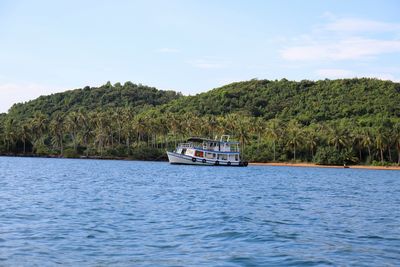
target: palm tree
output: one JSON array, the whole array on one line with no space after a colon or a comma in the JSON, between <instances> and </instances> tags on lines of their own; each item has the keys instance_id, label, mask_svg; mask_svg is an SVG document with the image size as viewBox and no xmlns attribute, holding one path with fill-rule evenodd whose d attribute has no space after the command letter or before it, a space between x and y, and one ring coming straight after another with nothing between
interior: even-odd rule
<instances>
[{"instance_id":1,"label":"palm tree","mask_svg":"<svg viewBox=\"0 0 400 267\"><path fill-rule=\"evenodd\" d=\"M296 148L300 146L303 142L303 133L301 127L301 126L298 121L294 120L293 120L289 122L287 126L288 138L288 145L293 147L293 160L296 161Z\"/></svg>"},{"instance_id":2,"label":"palm tree","mask_svg":"<svg viewBox=\"0 0 400 267\"><path fill-rule=\"evenodd\" d=\"M58 112L53 115L53 119L51 121L49 125L50 134L52 135L52 144L60 149L60 155L63 155L63 148L64 128L64 116L59 112Z\"/></svg>"},{"instance_id":3,"label":"palm tree","mask_svg":"<svg viewBox=\"0 0 400 267\"><path fill-rule=\"evenodd\" d=\"M393 135L394 128L392 123L391 123L385 127L386 143L387 150L388 154L388 158L389 162L393 162L392 159L392 154L391 149L393 145L396 146L396 137L394 133Z\"/></svg>"},{"instance_id":4,"label":"palm tree","mask_svg":"<svg viewBox=\"0 0 400 267\"><path fill-rule=\"evenodd\" d=\"M367 148L368 150L368 154L371 161L373 160L373 156L371 153L371 145L373 145L374 141L373 143L372 131L369 127L366 127L362 128L362 137L361 144L362 146Z\"/></svg>"},{"instance_id":5,"label":"palm tree","mask_svg":"<svg viewBox=\"0 0 400 267\"><path fill-rule=\"evenodd\" d=\"M172 135L174 140L174 147L178 146L177 145L177 137L180 127L181 129L181 125L180 123L181 121L177 115L172 113L167 113L166 115L167 125L168 131L173 134Z\"/></svg>"},{"instance_id":6,"label":"palm tree","mask_svg":"<svg viewBox=\"0 0 400 267\"><path fill-rule=\"evenodd\" d=\"M113 121L112 121L115 125L117 131L117 135L118 145L122 144L121 143L122 130L124 122L124 109L119 107L118 107L113 111L112 118L113 116Z\"/></svg>"},{"instance_id":7,"label":"palm tree","mask_svg":"<svg viewBox=\"0 0 400 267\"><path fill-rule=\"evenodd\" d=\"M70 137L73 143L73 147L75 152L77 152L77 146L78 132L80 124L80 114L78 114L78 112L73 111L68 114L66 118L66 129L69 131Z\"/></svg>"},{"instance_id":8,"label":"palm tree","mask_svg":"<svg viewBox=\"0 0 400 267\"><path fill-rule=\"evenodd\" d=\"M152 145L156 148L160 147L159 146L159 140L160 140L162 144L163 137L167 136L166 135L168 131L166 127L165 116L159 112L158 111L156 112L152 112L151 114L150 125L150 130L153 140Z\"/></svg>"},{"instance_id":9,"label":"palm tree","mask_svg":"<svg viewBox=\"0 0 400 267\"><path fill-rule=\"evenodd\" d=\"M351 135L354 146L356 147L359 153L358 160L360 163L362 159L362 153L363 143L364 133L362 128L361 127L357 127L352 129L352 133Z\"/></svg>"},{"instance_id":10,"label":"palm tree","mask_svg":"<svg viewBox=\"0 0 400 267\"><path fill-rule=\"evenodd\" d=\"M400 165L400 122L398 122L394 125L392 133L394 141L396 145L398 160L397 159L397 164Z\"/></svg>"},{"instance_id":11,"label":"palm tree","mask_svg":"<svg viewBox=\"0 0 400 267\"><path fill-rule=\"evenodd\" d=\"M265 122L259 117L255 118L254 116L251 120L251 129L253 132L257 137L257 151L259 151L262 134L265 130Z\"/></svg>"},{"instance_id":12,"label":"palm tree","mask_svg":"<svg viewBox=\"0 0 400 267\"><path fill-rule=\"evenodd\" d=\"M31 121L31 126L32 134L34 138L34 147L40 146L44 145L44 141L45 137L44 135L46 130L47 130L47 123L48 121L47 116L40 112L36 112L34 116Z\"/></svg>"},{"instance_id":13,"label":"palm tree","mask_svg":"<svg viewBox=\"0 0 400 267\"><path fill-rule=\"evenodd\" d=\"M266 135L271 141L272 139L273 147L273 161L276 161L276 143L279 138L280 134L281 136L281 132L280 121L277 119L271 119L267 124L266 131Z\"/></svg>"},{"instance_id":14,"label":"palm tree","mask_svg":"<svg viewBox=\"0 0 400 267\"><path fill-rule=\"evenodd\" d=\"M87 157L89 154L89 140L92 134L91 114L92 113L87 114L83 112L79 112L78 119L80 123L80 128L78 133L79 139L80 140L82 141L84 146L86 147L86 151L85 152Z\"/></svg>"},{"instance_id":15,"label":"palm tree","mask_svg":"<svg viewBox=\"0 0 400 267\"><path fill-rule=\"evenodd\" d=\"M19 123L16 123L12 125L12 130L14 142L17 145L18 143L18 141L22 141L23 145L23 154L27 153L26 152L26 143L28 140L30 136L29 132L30 128L28 126L24 121L20 121ZM18 147L16 145L16 152L20 152L19 151Z\"/></svg>"},{"instance_id":16,"label":"palm tree","mask_svg":"<svg viewBox=\"0 0 400 267\"><path fill-rule=\"evenodd\" d=\"M238 129L238 126L239 118L238 114L231 113L231 114L226 115L223 120L223 128L228 134L233 135L235 135ZM226 135L226 132L224 132L225 133Z\"/></svg>"},{"instance_id":17,"label":"palm tree","mask_svg":"<svg viewBox=\"0 0 400 267\"><path fill-rule=\"evenodd\" d=\"M328 142L335 147L336 150L340 150L341 148L346 146L348 141L348 134L341 126L336 123L334 123L329 129L330 133L329 134L329 138Z\"/></svg>"},{"instance_id":18,"label":"palm tree","mask_svg":"<svg viewBox=\"0 0 400 267\"><path fill-rule=\"evenodd\" d=\"M122 126L122 136L123 136L125 140L125 144L127 149L128 154L129 152L130 146L130 142L133 131L132 125L133 115L133 111L129 108L125 108L123 111L123 120L124 122Z\"/></svg>"},{"instance_id":19,"label":"palm tree","mask_svg":"<svg viewBox=\"0 0 400 267\"><path fill-rule=\"evenodd\" d=\"M107 136L106 141L107 146L110 147L110 145L112 150L114 147L114 129L112 121L113 119L113 111L109 109L103 112L104 114L104 118L106 121L105 125L106 131Z\"/></svg>"},{"instance_id":20,"label":"palm tree","mask_svg":"<svg viewBox=\"0 0 400 267\"><path fill-rule=\"evenodd\" d=\"M186 132L186 135L192 136L197 130L198 124L196 123L196 119L199 117L194 114L190 112L183 114L183 122L184 132Z\"/></svg>"},{"instance_id":21,"label":"palm tree","mask_svg":"<svg viewBox=\"0 0 400 267\"><path fill-rule=\"evenodd\" d=\"M103 152L107 138L107 128L106 130L107 125L106 116L104 113L100 112L94 112L91 118L94 128L93 133L94 131L94 142L95 146L97 143L98 151L101 151L100 152L101 157L103 154Z\"/></svg>"},{"instance_id":22,"label":"palm tree","mask_svg":"<svg viewBox=\"0 0 400 267\"><path fill-rule=\"evenodd\" d=\"M385 133L385 128L382 127L382 126L375 130L375 140L376 148L379 150L380 154L381 161L383 164L384 160L383 151L386 146L387 140L386 131Z\"/></svg>"},{"instance_id":23,"label":"palm tree","mask_svg":"<svg viewBox=\"0 0 400 267\"><path fill-rule=\"evenodd\" d=\"M214 139L218 124L217 119L214 115L209 115L211 116L206 117L207 121L206 127L207 126L208 135L212 138Z\"/></svg>"},{"instance_id":24,"label":"palm tree","mask_svg":"<svg viewBox=\"0 0 400 267\"><path fill-rule=\"evenodd\" d=\"M132 121L132 126L136 133L137 145L139 147L142 140L142 139L145 134L146 129L145 120L143 117L144 116L136 116Z\"/></svg>"},{"instance_id":25,"label":"palm tree","mask_svg":"<svg viewBox=\"0 0 400 267\"><path fill-rule=\"evenodd\" d=\"M130 145L130 139L132 135L132 125L133 111L128 107L121 109L121 118L122 122L120 131L121 137L120 135L121 141L120 140L122 146L122 139L124 140L126 147L127 151L129 151Z\"/></svg>"},{"instance_id":26,"label":"palm tree","mask_svg":"<svg viewBox=\"0 0 400 267\"><path fill-rule=\"evenodd\" d=\"M11 152L11 147L17 140L17 133L16 131L17 127L16 122L13 117L9 118L5 121L4 132L4 137L7 149L7 152Z\"/></svg>"},{"instance_id":27,"label":"palm tree","mask_svg":"<svg viewBox=\"0 0 400 267\"><path fill-rule=\"evenodd\" d=\"M317 133L321 127L320 125L313 125L304 130L304 137L305 141L309 148L311 153L311 158L314 158L314 153L319 141L319 136Z\"/></svg>"},{"instance_id":28,"label":"palm tree","mask_svg":"<svg viewBox=\"0 0 400 267\"><path fill-rule=\"evenodd\" d=\"M249 140L249 123L250 125L248 118L243 116L240 116L236 119L238 119L236 128L237 134L239 138L239 141L241 145L241 150L244 154L245 146Z\"/></svg>"}]
</instances>

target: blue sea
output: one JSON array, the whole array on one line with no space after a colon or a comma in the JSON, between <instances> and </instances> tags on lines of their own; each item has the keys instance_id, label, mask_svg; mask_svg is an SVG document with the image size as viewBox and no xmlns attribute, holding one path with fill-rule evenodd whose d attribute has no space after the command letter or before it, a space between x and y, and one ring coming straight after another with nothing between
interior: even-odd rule
<instances>
[{"instance_id":1,"label":"blue sea","mask_svg":"<svg viewBox=\"0 0 400 267\"><path fill-rule=\"evenodd\" d=\"M400 266L400 172L394 171L258 166L239 168L172 165L161 162L27 158L0 157L0 266L247 266Z\"/></svg>"}]
</instances>

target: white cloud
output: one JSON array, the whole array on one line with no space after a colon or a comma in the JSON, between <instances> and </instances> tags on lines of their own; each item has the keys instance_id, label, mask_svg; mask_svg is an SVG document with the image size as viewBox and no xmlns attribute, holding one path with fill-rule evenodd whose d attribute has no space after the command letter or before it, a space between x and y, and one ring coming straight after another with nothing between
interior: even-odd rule
<instances>
[{"instance_id":1,"label":"white cloud","mask_svg":"<svg viewBox=\"0 0 400 267\"><path fill-rule=\"evenodd\" d=\"M400 31L400 24L396 23L389 23L371 20L362 19L356 18L342 18L336 19L324 26L325 29L330 31L345 32L393 32Z\"/></svg>"},{"instance_id":2,"label":"white cloud","mask_svg":"<svg viewBox=\"0 0 400 267\"><path fill-rule=\"evenodd\" d=\"M349 78L354 76L354 73L351 71L343 69L318 69L316 72L316 74L320 76L322 78L334 79L339 78Z\"/></svg>"},{"instance_id":3,"label":"white cloud","mask_svg":"<svg viewBox=\"0 0 400 267\"><path fill-rule=\"evenodd\" d=\"M310 29L310 33L293 37L287 46L280 51L280 54L283 59L290 61L337 61L342 60L369 59L383 54L394 53L400 53L400 38L396 35L400 34L400 23L390 23L349 17L345 18L339 18L330 13L326 13L322 16L328 20L325 24L314 27ZM386 33L383 35L377 35L374 33Z\"/></svg>"},{"instance_id":4,"label":"white cloud","mask_svg":"<svg viewBox=\"0 0 400 267\"><path fill-rule=\"evenodd\" d=\"M164 47L166 48L161 48L156 50L156 52L161 53L179 53L180 51L178 49L174 48L168 48Z\"/></svg>"},{"instance_id":5,"label":"white cloud","mask_svg":"<svg viewBox=\"0 0 400 267\"><path fill-rule=\"evenodd\" d=\"M23 102L34 99L42 95L46 95L57 92L64 91L64 89L58 88L42 85L31 83L23 84L8 83L4 84L0 84L0 112L6 112L13 104Z\"/></svg>"},{"instance_id":6,"label":"white cloud","mask_svg":"<svg viewBox=\"0 0 400 267\"><path fill-rule=\"evenodd\" d=\"M198 60L190 61L189 63L194 67L202 69L220 69L225 68L229 65L228 64L224 62L219 62L214 60L210 60L200 59Z\"/></svg>"},{"instance_id":7,"label":"white cloud","mask_svg":"<svg viewBox=\"0 0 400 267\"><path fill-rule=\"evenodd\" d=\"M337 18L337 16L331 12L327 11L325 12L321 15L321 19L322 18L333 20Z\"/></svg>"},{"instance_id":8,"label":"white cloud","mask_svg":"<svg viewBox=\"0 0 400 267\"><path fill-rule=\"evenodd\" d=\"M348 39L343 39L336 42L335 41L327 42L320 42L316 41L310 44L289 47L281 50L281 55L285 60L300 61L313 61L336 60L344 60L359 59L367 57L375 56L386 53L396 53L400 52L400 40L382 40L359 38L350 38Z\"/></svg>"}]
</instances>

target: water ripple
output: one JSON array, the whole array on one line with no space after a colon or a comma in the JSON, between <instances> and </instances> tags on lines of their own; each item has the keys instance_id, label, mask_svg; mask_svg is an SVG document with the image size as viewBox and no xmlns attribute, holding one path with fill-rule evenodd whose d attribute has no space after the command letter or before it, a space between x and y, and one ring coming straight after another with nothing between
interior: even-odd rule
<instances>
[{"instance_id":1,"label":"water ripple","mask_svg":"<svg viewBox=\"0 0 400 267\"><path fill-rule=\"evenodd\" d=\"M360 170L275 167L222 168L185 166L174 166L166 163L146 162L80 160L0 157L0 266L51 266L55 265L78 266L327 266L363 265L368 266L396 266L400 261L400 182L397 172Z\"/></svg>"}]
</instances>

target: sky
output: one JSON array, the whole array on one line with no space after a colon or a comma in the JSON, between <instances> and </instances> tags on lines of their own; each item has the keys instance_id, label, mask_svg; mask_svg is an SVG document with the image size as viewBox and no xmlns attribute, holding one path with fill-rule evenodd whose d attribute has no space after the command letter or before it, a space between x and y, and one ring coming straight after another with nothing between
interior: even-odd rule
<instances>
[{"instance_id":1,"label":"sky","mask_svg":"<svg viewBox=\"0 0 400 267\"><path fill-rule=\"evenodd\" d=\"M156 87L165 90L176 90L188 96L233 82L256 78L273 80L285 78L291 80L308 80L368 77L400 82L400 1L316 0L282 0L276 1L258 0L197 0L171 0L115 1L39 0L0 0L0 112L6 112L14 103L30 100L39 96L86 86L100 86L108 81L112 83L130 81Z\"/></svg>"}]
</instances>

